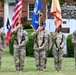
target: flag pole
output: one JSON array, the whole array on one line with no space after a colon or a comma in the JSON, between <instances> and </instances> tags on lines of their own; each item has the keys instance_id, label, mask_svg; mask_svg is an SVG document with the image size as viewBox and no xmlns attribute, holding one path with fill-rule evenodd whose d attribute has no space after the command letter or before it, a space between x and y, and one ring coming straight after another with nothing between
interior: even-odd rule
<instances>
[{"instance_id":1,"label":"flag pole","mask_svg":"<svg viewBox=\"0 0 76 75\"><path fill-rule=\"evenodd\" d=\"M39 39L38 37L39 46L40 48L40 29L39 31ZM40 13L39 15L39 28L40 26Z\"/></svg>"},{"instance_id":2,"label":"flag pole","mask_svg":"<svg viewBox=\"0 0 76 75\"><path fill-rule=\"evenodd\" d=\"M75 59L75 70L76 68L76 57Z\"/></svg>"},{"instance_id":3,"label":"flag pole","mask_svg":"<svg viewBox=\"0 0 76 75\"><path fill-rule=\"evenodd\" d=\"M40 31L39 29L39 33L38 42L40 48ZM40 17L40 13L39 16L39 28L40 26L40 20L41 22ZM39 65L40 63L40 50L39 52Z\"/></svg>"}]
</instances>

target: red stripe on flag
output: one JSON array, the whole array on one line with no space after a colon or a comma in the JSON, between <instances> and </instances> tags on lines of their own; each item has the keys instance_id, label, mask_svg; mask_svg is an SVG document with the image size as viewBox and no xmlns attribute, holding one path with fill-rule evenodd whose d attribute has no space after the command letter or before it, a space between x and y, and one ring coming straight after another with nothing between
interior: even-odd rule
<instances>
[{"instance_id":1,"label":"red stripe on flag","mask_svg":"<svg viewBox=\"0 0 76 75\"><path fill-rule=\"evenodd\" d=\"M9 46L9 41L11 36L11 32L9 31L8 30L6 37L6 45Z\"/></svg>"},{"instance_id":2,"label":"red stripe on flag","mask_svg":"<svg viewBox=\"0 0 76 75\"><path fill-rule=\"evenodd\" d=\"M10 28L14 28L16 25L18 21L19 23L20 18L19 15L22 10L22 1L20 0L18 0L18 3L17 4L14 8L12 19L12 26L11 24L12 27Z\"/></svg>"},{"instance_id":3,"label":"red stripe on flag","mask_svg":"<svg viewBox=\"0 0 76 75\"><path fill-rule=\"evenodd\" d=\"M58 30L59 29L62 22L61 10L59 2L59 0L52 0L52 3L51 10L50 14L54 16L56 28Z\"/></svg>"}]
</instances>

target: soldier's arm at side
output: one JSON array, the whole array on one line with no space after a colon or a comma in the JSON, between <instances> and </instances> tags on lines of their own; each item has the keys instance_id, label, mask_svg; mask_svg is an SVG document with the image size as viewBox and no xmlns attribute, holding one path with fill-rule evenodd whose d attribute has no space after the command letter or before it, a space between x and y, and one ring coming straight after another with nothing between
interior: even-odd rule
<instances>
[{"instance_id":1,"label":"soldier's arm at side","mask_svg":"<svg viewBox=\"0 0 76 75\"><path fill-rule=\"evenodd\" d=\"M74 41L74 35L72 33L72 44Z\"/></svg>"},{"instance_id":2,"label":"soldier's arm at side","mask_svg":"<svg viewBox=\"0 0 76 75\"><path fill-rule=\"evenodd\" d=\"M76 42L74 38L75 38L74 34L72 34L72 43L75 44L76 44Z\"/></svg>"},{"instance_id":3,"label":"soldier's arm at side","mask_svg":"<svg viewBox=\"0 0 76 75\"><path fill-rule=\"evenodd\" d=\"M50 33L49 32L48 38L50 39L49 42L50 46L49 44L49 51L51 49L52 45L52 37Z\"/></svg>"},{"instance_id":4,"label":"soldier's arm at side","mask_svg":"<svg viewBox=\"0 0 76 75\"><path fill-rule=\"evenodd\" d=\"M15 29L11 29L11 33L14 33L17 29L17 27L13 28Z\"/></svg>"},{"instance_id":5,"label":"soldier's arm at side","mask_svg":"<svg viewBox=\"0 0 76 75\"><path fill-rule=\"evenodd\" d=\"M37 31L38 30L34 30L34 32L30 35L35 36L37 32Z\"/></svg>"},{"instance_id":6,"label":"soldier's arm at side","mask_svg":"<svg viewBox=\"0 0 76 75\"><path fill-rule=\"evenodd\" d=\"M2 44L2 49L6 48L5 47L6 42L5 41L5 32L2 28L1 32L1 36Z\"/></svg>"},{"instance_id":7,"label":"soldier's arm at side","mask_svg":"<svg viewBox=\"0 0 76 75\"><path fill-rule=\"evenodd\" d=\"M66 39L64 35L63 36L63 41L61 45L60 46L62 49L64 47Z\"/></svg>"},{"instance_id":8,"label":"soldier's arm at side","mask_svg":"<svg viewBox=\"0 0 76 75\"><path fill-rule=\"evenodd\" d=\"M3 32L2 37L2 45L4 49L5 47L6 43L5 39L6 41L5 36L5 32Z\"/></svg>"},{"instance_id":9,"label":"soldier's arm at side","mask_svg":"<svg viewBox=\"0 0 76 75\"><path fill-rule=\"evenodd\" d=\"M36 32L33 32L31 35L35 36L36 34Z\"/></svg>"},{"instance_id":10,"label":"soldier's arm at side","mask_svg":"<svg viewBox=\"0 0 76 75\"><path fill-rule=\"evenodd\" d=\"M33 49L35 50L39 50L37 46L37 44L34 40L34 45Z\"/></svg>"},{"instance_id":11,"label":"soldier's arm at side","mask_svg":"<svg viewBox=\"0 0 76 75\"><path fill-rule=\"evenodd\" d=\"M3 52L4 49L2 45L0 45L0 48Z\"/></svg>"},{"instance_id":12,"label":"soldier's arm at side","mask_svg":"<svg viewBox=\"0 0 76 75\"><path fill-rule=\"evenodd\" d=\"M25 39L26 40L22 41L21 46L25 45L28 41L28 34L25 30L24 33L25 31L24 35L25 33L24 37L25 35Z\"/></svg>"},{"instance_id":13,"label":"soldier's arm at side","mask_svg":"<svg viewBox=\"0 0 76 75\"><path fill-rule=\"evenodd\" d=\"M21 26L19 25L13 29L11 29L11 33L13 33Z\"/></svg>"},{"instance_id":14,"label":"soldier's arm at side","mask_svg":"<svg viewBox=\"0 0 76 75\"><path fill-rule=\"evenodd\" d=\"M46 46L48 42L48 39L47 41L48 37L45 37L43 45L42 44L41 49L45 49Z\"/></svg>"},{"instance_id":15,"label":"soldier's arm at side","mask_svg":"<svg viewBox=\"0 0 76 75\"><path fill-rule=\"evenodd\" d=\"M13 33L19 28L15 27L14 29L11 29L11 33Z\"/></svg>"},{"instance_id":16,"label":"soldier's arm at side","mask_svg":"<svg viewBox=\"0 0 76 75\"><path fill-rule=\"evenodd\" d=\"M35 38L34 39L34 45L33 49L35 50L39 50L37 46L37 43L35 42L36 38L36 37L35 37L37 33L39 31L35 30L31 35L33 35Z\"/></svg>"}]
</instances>

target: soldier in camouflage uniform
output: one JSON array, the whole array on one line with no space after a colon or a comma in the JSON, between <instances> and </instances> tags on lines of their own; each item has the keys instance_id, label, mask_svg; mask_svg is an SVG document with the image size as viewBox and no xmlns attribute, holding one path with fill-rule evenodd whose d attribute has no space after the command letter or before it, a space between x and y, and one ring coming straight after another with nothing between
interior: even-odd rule
<instances>
[{"instance_id":1,"label":"soldier in camouflage uniform","mask_svg":"<svg viewBox=\"0 0 76 75\"><path fill-rule=\"evenodd\" d=\"M0 27L0 69L1 67L1 63L2 53L4 49L5 45L5 33L1 26Z\"/></svg>"},{"instance_id":2,"label":"soldier in camouflage uniform","mask_svg":"<svg viewBox=\"0 0 76 75\"><path fill-rule=\"evenodd\" d=\"M57 71L60 71L62 67L62 59L63 53L63 49L65 42L65 37L61 31L61 25L58 31L55 32L57 33L55 33L53 38L54 38L53 51L54 60L55 68Z\"/></svg>"},{"instance_id":3,"label":"soldier in camouflage uniform","mask_svg":"<svg viewBox=\"0 0 76 75\"><path fill-rule=\"evenodd\" d=\"M74 45L74 52L75 64L75 69L76 67L76 30L75 30L72 35L72 42Z\"/></svg>"},{"instance_id":4,"label":"soldier in camouflage uniform","mask_svg":"<svg viewBox=\"0 0 76 75\"><path fill-rule=\"evenodd\" d=\"M13 45L14 49L14 55L15 63L16 71L19 72L19 71L23 71L24 64L24 60L26 53L26 44L28 40L28 33L24 30L22 28L22 23L18 23L18 26L13 29L12 32L13 34L14 32L14 47Z\"/></svg>"},{"instance_id":5,"label":"soldier in camouflage uniform","mask_svg":"<svg viewBox=\"0 0 76 75\"><path fill-rule=\"evenodd\" d=\"M46 25L46 24L45 20L43 23L42 21L43 29L44 33L45 33L48 38L47 37L48 43L46 47L48 47L44 50L46 54L45 53L44 64L44 71L46 69L47 59L48 52L51 50L52 42L51 34L45 29Z\"/></svg>"},{"instance_id":6,"label":"soldier in camouflage uniform","mask_svg":"<svg viewBox=\"0 0 76 75\"><path fill-rule=\"evenodd\" d=\"M44 59L46 58L46 52L48 45L48 39L47 41L49 34L46 34L42 23L41 26L38 27L37 31L33 32L32 35L34 35L35 38L34 43L34 54L36 62L36 65L37 71L43 71L44 67L44 63L45 63ZM40 30L40 34L39 36L39 32ZM40 35L40 40L39 38Z\"/></svg>"}]
</instances>

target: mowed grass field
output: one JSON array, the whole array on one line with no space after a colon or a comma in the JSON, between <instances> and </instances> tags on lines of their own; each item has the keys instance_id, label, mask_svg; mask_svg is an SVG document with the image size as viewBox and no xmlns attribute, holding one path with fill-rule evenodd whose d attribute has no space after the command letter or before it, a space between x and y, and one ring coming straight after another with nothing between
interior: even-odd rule
<instances>
[{"instance_id":1,"label":"mowed grass field","mask_svg":"<svg viewBox=\"0 0 76 75\"><path fill-rule=\"evenodd\" d=\"M50 57L49 59L48 57L47 67L46 71L41 72L37 72L36 70L35 61L34 57L27 57L25 58L25 62L24 71L22 72L17 73L15 69L14 59L12 55L9 54L9 51L7 47L3 53L2 60L2 68L0 70L0 75L76 75L75 62L74 58L63 58L63 64L62 71L60 72L56 72L54 68L54 59Z\"/></svg>"}]
</instances>

